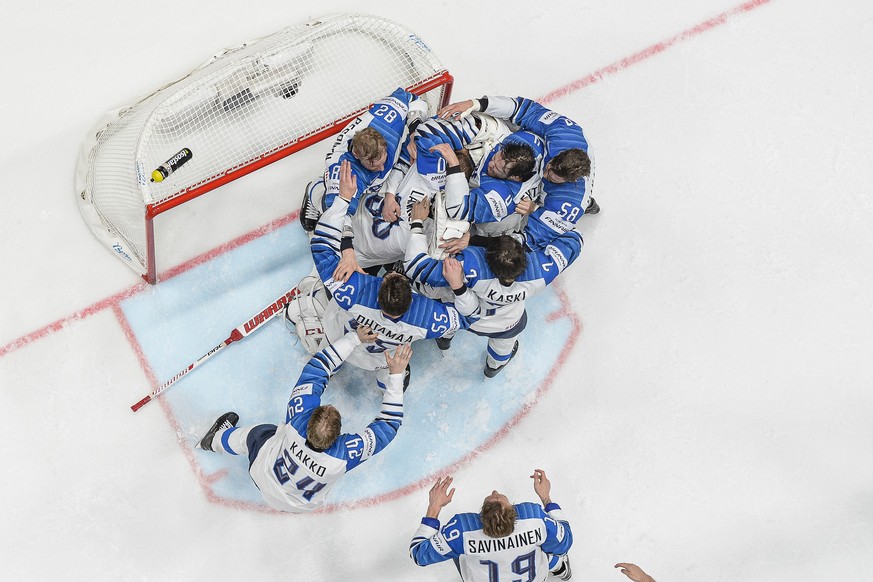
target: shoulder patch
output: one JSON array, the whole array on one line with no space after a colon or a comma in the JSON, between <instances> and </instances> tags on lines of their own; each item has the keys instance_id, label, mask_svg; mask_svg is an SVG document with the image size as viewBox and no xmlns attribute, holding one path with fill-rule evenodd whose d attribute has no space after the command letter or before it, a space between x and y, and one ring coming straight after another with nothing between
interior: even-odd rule
<instances>
[{"instance_id":1,"label":"shoulder patch","mask_svg":"<svg viewBox=\"0 0 873 582\"><path fill-rule=\"evenodd\" d=\"M547 245L545 253L550 256L557 265L560 272L561 271L565 270L569 264L568 260L558 248L553 245Z\"/></svg>"},{"instance_id":2,"label":"shoulder patch","mask_svg":"<svg viewBox=\"0 0 873 582\"><path fill-rule=\"evenodd\" d=\"M495 190L490 190L484 194L484 197L487 202L492 213L497 220L501 220L508 215L508 210L507 205L502 196L500 196Z\"/></svg>"},{"instance_id":3,"label":"shoulder patch","mask_svg":"<svg viewBox=\"0 0 873 582\"><path fill-rule=\"evenodd\" d=\"M291 398L308 395L312 395L312 384L310 383L296 385L291 394Z\"/></svg>"}]
</instances>

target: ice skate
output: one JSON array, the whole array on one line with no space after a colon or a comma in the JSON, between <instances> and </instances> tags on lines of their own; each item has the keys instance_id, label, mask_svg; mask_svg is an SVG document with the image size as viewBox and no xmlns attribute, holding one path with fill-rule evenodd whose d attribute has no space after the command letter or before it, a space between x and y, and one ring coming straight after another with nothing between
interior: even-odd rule
<instances>
[{"instance_id":1,"label":"ice skate","mask_svg":"<svg viewBox=\"0 0 873 582\"><path fill-rule=\"evenodd\" d=\"M321 214L314 206L311 199L311 193L314 187L324 183L320 180L316 180L308 183L304 190L304 194L299 217L301 225L305 232L309 233L313 232L317 224Z\"/></svg>"},{"instance_id":2,"label":"ice skate","mask_svg":"<svg viewBox=\"0 0 873 582\"><path fill-rule=\"evenodd\" d=\"M572 576L570 564L568 555L564 554L566 555L559 556L560 561L558 566L555 570L550 570L550 573L558 579L561 580L569 580Z\"/></svg>"},{"instance_id":3,"label":"ice skate","mask_svg":"<svg viewBox=\"0 0 873 582\"><path fill-rule=\"evenodd\" d=\"M485 377L492 378L502 371L515 356L518 350L519 344L517 340L514 345L513 349L507 361L501 367L493 368L486 363L484 371Z\"/></svg>"},{"instance_id":4,"label":"ice skate","mask_svg":"<svg viewBox=\"0 0 873 582\"><path fill-rule=\"evenodd\" d=\"M586 208L583 214L590 215L597 215L600 211L600 207L594 198L590 197Z\"/></svg>"},{"instance_id":5,"label":"ice skate","mask_svg":"<svg viewBox=\"0 0 873 582\"><path fill-rule=\"evenodd\" d=\"M442 352L446 351L450 349L453 336L451 337L436 337L436 343L438 347Z\"/></svg>"},{"instance_id":6,"label":"ice skate","mask_svg":"<svg viewBox=\"0 0 873 582\"><path fill-rule=\"evenodd\" d=\"M212 446L215 435L219 432L236 426L239 421L239 417L237 413L233 412L228 412L218 417L209 430L197 446L204 450L215 452L215 450Z\"/></svg>"}]
</instances>

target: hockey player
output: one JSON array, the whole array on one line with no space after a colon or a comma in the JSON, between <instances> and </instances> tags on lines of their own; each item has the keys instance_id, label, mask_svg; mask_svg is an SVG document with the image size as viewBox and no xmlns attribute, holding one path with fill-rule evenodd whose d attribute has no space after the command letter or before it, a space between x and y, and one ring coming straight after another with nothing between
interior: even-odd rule
<instances>
[{"instance_id":1,"label":"hockey player","mask_svg":"<svg viewBox=\"0 0 873 582\"><path fill-rule=\"evenodd\" d=\"M455 268L459 276L445 278L459 282L453 287L457 308L412 292L409 280L402 273L392 272L381 278L357 272L337 273L342 245L342 232L347 206L357 190L349 161L344 161L341 168L340 190L331 207L321 216L310 243L314 261L326 288L333 298L327 306L323 321L327 339L332 341L361 325L369 326L379 336L372 346L359 346L346 360L353 365L377 372L377 384L382 389L387 371L381 352L420 339L441 337L468 326L467 317L475 318L478 314L478 299L463 283L459 265L446 264L445 269Z\"/></svg>"},{"instance_id":2,"label":"hockey player","mask_svg":"<svg viewBox=\"0 0 873 582\"><path fill-rule=\"evenodd\" d=\"M410 556L418 566L426 566L453 558L463 582L494 582L500 580L524 580L532 582L544 582L550 574L561 580L571 579L570 563L567 554L573 541L569 523L563 519L560 506L552 501L550 495L551 484L544 471L537 468L532 476L536 493L543 506L528 502L513 505L506 496L495 490L485 498L480 512L455 514L441 529L438 517L441 509L451 502L455 489L448 490L453 478L438 479L430 491L427 512L411 541Z\"/></svg>"},{"instance_id":3,"label":"hockey player","mask_svg":"<svg viewBox=\"0 0 873 582\"><path fill-rule=\"evenodd\" d=\"M248 456L249 474L268 505L277 510L295 513L310 512L322 506L327 495L339 478L382 450L395 438L403 420L403 375L412 353L409 344L398 347L393 356L385 351L384 356L389 372L380 413L362 432L355 434L341 434L341 414L331 405L321 405L321 397L329 380L352 351L363 342L373 342L377 337L369 328L361 326L314 355L306 365L291 394L283 425L263 424L237 428L239 416L231 411L219 417L198 445L202 450Z\"/></svg>"},{"instance_id":4,"label":"hockey player","mask_svg":"<svg viewBox=\"0 0 873 582\"><path fill-rule=\"evenodd\" d=\"M543 138L545 142L545 152L541 188L542 192L536 197L540 204L532 200L520 201L515 212L530 215L525 228L525 241L528 247L535 250L542 249L555 237L573 228L584 213L595 214L601 209L586 190L586 179L590 174L591 163L588 154L588 143L580 126L568 118L548 109L535 101L521 97L513 98L496 96L488 96L452 104L440 110L438 114L440 118L456 120L473 112L484 112L517 125Z\"/></svg>"},{"instance_id":5,"label":"hockey player","mask_svg":"<svg viewBox=\"0 0 873 582\"><path fill-rule=\"evenodd\" d=\"M325 171L323 177L310 183L306 187L300 216L301 224L306 231L311 232L315 227L319 215L331 206L339 190L340 165L344 161L349 161L356 176L359 188L349 205L349 215L354 214L361 196L379 190L392 172L407 141L410 129L427 115L427 102L399 87L391 95L374 103L367 111L348 124L338 135L331 150L326 156ZM399 181L399 176L391 179Z\"/></svg>"},{"instance_id":6,"label":"hockey player","mask_svg":"<svg viewBox=\"0 0 873 582\"><path fill-rule=\"evenodd\" d=\"M488 377L496 376L516 354L519 344L517 339L527 324L525 305L527 299L541 292L580 255L583 242L581 235L573 229L556 238L544 250L525 252L521 243L509 236L483 237L478 240L489 247L469 246L456 256L462 265L466 284L478 297L480 304L480 318L470 324L468 331L489 338L484 374ZM429 256L421 227L421 221L428 213L427 200L413 206L410 243L407 250L405 266L407 274L421 286L420 291L429 296L447 298L439 289L448 285L440 267L440 262ZM452 335L437 339L439 349L448 350Z\"/></svg>"},{"instance_id":7,"label":"hockey player","mask_svg":"<svg viewBox=\"0 0 873 582\"><path fill-rule=\"evenodd\" d=\"M438 143L448 143L453 150L467 149L476 167L471 182L471 189L468 195L461 197L446 197L445 206L450 218L472 222L481 230L494 234L516 230L519 221L514 215L517 204L535 190L540 180L544 143L542 139L527 131L513 132L503 123L490 116L477 114L464 119L449 121L435 117L419 125L414 133L418 156L416 163L424 175L427 171L423 167L434 163L428 160L431 148Z\"/></svg>"},{"instance_id":8,"label":"hockey player","mask_svg":"<svg viewBox=\"0 0 873 582\"><path fill-rule=\"evenodd\" d=\"M413 204L425 197L431 198L443 191L462 197L468 190L467 181L472 174L473 169L467 157L459 157L445 144L439 144L433 148L442 152L440 160L446 159L448 167L444 164L442 170L443 179L435 183L425 179L414 165L408 169L396 189L396 193L388 192L383 197L381 193L371 193L364 198L361 209L351 217L351 235L354 249L347 248L342 251L341 265L343 274L358 271L377 276L380 267L404 260L409 238L409 213ZM445 227L439 232L433 232L434 236L459 236L469 229L469 224L460 225L457 221L444 220L440 224ZM383 205L388 206L390 202L398 206L398 210L384 210ZM457 231L447 235L446 230L453 226ZM386 214L394 220L383 218Z\"/></svg>"}]
</instances>

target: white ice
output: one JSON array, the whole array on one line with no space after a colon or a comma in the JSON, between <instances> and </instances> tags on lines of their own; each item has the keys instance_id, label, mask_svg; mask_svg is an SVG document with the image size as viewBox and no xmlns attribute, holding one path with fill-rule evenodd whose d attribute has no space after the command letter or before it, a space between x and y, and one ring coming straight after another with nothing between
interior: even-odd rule
<instances>
[{"instance_id":1,"label":"white ice","mask_svg":"<svg viewBox=\"0 0 873 582\"><path fill-rule=\"evenodd\" d=\"M98 0L87 3L7 3L0 12L3 209L0 399L4 436L0 442L0 580L455 580L451 563L420 569L407 557L407 544L427 505L427 487L369 507L301 517L237 509L208 500L188 446L222 402L204 400L202 423L175 433L159 403L132 414L128 406L153 388L112 310L87 311L140 281L91 236L74 202L73 172L80 141L99 116L177 78L222 48L330 13L366 11L397 20L419 33L455 76L458 100L488 93L538 97L572 86L548 105L583 124L597 159L595 194L604 211L579 223L586 242L581 259L560 280L582 327L573 351L537 404L502 439L453 471L458 491L443 515L475 509L494 487L516 500L533 500L530 469L546 468L576 538L571 555L575 580L624 580L612 564L635 561L660 581L871 580L873 563L873 169L870 157L873 128L873 3L760 0L739 11L737 0L490 2L468 3L328 0L306 5L266 0L127 3ZM159 224L159 240L168 241L163 269L264 224L266 214L231 212L233 193L254 192L267 214L292 210L318 151L278 165L211 194ZM192 306L208 300L210 278L180 288ZM222 315L203 331L207 342L238 323ZM68 322L13 350L9 345L58 321ZM273 361L293 367L288 357L290 343L273 346ZM139 301L160 300L160 287L134 291ZM470 401L480 421L496 412ZM593 82L572 84L600 70ZM280 403L288 386L276 386Z\"/></svg>"}]
</instances>

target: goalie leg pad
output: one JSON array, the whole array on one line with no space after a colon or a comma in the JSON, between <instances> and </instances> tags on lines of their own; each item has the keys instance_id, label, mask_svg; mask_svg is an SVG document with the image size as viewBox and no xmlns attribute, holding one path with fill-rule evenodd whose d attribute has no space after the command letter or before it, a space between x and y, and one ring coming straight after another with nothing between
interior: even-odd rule
<instances>
[{"instance_id":1,"label":"goalie leg pad","mask_svg":"<svg viewBox=\"0 0 873 582\"><path fill-rule=\"evenodd\" d=\"M298 294L286 305L284 318L309 354L314 354L327 345L323 322L323 315L328 302L327 293L319 277L311 275L303 278L297 286Z\"/></svg>"}]
</instances>

